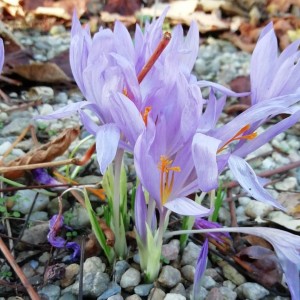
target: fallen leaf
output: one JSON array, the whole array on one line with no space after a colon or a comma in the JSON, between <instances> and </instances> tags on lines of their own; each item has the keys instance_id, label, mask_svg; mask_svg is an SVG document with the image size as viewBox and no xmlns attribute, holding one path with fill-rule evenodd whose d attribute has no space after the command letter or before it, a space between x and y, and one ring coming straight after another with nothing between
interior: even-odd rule
<instances>
[{"instance_id":1,"label":"fallen leaf","mask_svg":"<svg viewBox=\"0 0 300 300\"><path fill-rule=\"evenodd\" d=\"M271 250L273 249L272 245L266 241L267 240L261 238L257 236L251 235L247 235L242 238L247 241L251 246L260 246L268 249Z\"/></svg>"},{"instance_id":2,"label":"fallen leaf","mask_svg":"<svg viewBox=\"0 0 300 300\"><path fill-rule=\"evenodd\" d=\"M105 4L104 10L110 13L117 13L121 15L133 15L139 8L140 10L141 2L140 0L108 0L106 6Z\"/></svg>"},{"instance_id":3,"label":"fallen leaf","mask_svg":"<svg viewBox=\"0 0 300 300\"><path fill-rule=\"evenodd\" d=\"M47 62L45 63L34 63L26 65L19 65L14 67L11 71L28 80L32 81L48 83L54 83L69 82L70 78L63 72L59 66L53 63Z\"/></svg>"},{"instance_id":4,"label":"fallen leaf","mask_svg":"<svg viewBox=\"0 0 300 300\"><path fill-rule=\"evenodd\" d=\"M57 157L61 155L68 149L70 145L78 136L80 132L79 126L76 128L69 128L64 130L58 137L53 140L30 151L24 155L12 161L8 162L5 166L6 167L20 166L40 163L49 162L53 160ZM4 176L9 179L15 179L23 176L26 171L21 170L17 171L13 171L3 172Z\"/></svg>"},{"instance_id":5,"label":"fallen leaf","mask_svg":"<svg viewBox=\"0 0 300 300\"><path fill-rule=\"evenodd\" d=\"M105 23L112 23L116 21L116 20L120 21L127 27L136 24L137 20L135 16L123 16L119 14L115 13L111 13L103 11L101 13L101 21Z\"/></svg>"},{"instance_id":6,"label":"fallen leaf","mask_svg":"<svg viewBox=\"0 0 300 300\"><path fill-rule=\"evenodd\" d=\"M277 285L281 285L281 281L283 273L281 266L277 257L273 251L260 246L251 246L246 248L239 252L236 256L240 258L250 266L253 271L251 275L263 285L272 288Z\"/></svg>"},{"instance_id":7,"label":"fallen leaf","mask_svg":"<svg viewBox=\"0 0 300 300\"><path fill-rule=\"evenodd\" d=\"M268 220L274 223L284 227L291 230L298 232L300 232L300 219L295 219L292 217L280 211L277 211L269 213L268 218Z\"/></svg>"},{"instance_id":8,"label":"fallen leaf","mask_svg":"<svg viewBox=\"0 0 300 300\"><path fill-rule=\"evenodd\" d=\"M251 91L251 87L250 76L238 76L229 83L231 89L235 92L240 93L245 92L249 92ZM241 97L239 103L244 104L250 105L251 103L251 96L249 95L250 96Z\"/></svg>"}]
</instances>

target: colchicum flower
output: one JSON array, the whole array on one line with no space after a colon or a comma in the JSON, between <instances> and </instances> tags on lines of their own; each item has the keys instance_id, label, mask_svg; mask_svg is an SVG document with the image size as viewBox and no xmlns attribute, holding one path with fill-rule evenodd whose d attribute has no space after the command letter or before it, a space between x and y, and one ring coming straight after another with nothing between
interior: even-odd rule
<instances>
[{"instance_id":1,"label":"colchicum flower","mask_svg":"<svg viewBox=\"0 0 300 300\"><path fill-rule=\"evenodd\" d=\"M0 37L0 74L1 72L3 67L4 61L4 48L3 41Z\"/></svg>"},{"instance_id":2,"label":"colchicum flower","mask_svg":"<svg viewBox=\"0 0 300 300\"><path fill-rule=\"evenodd\" d=\"M252 106L227 124L217 128L215 126L225 103L224 97L218 101L211 92L205 111L200 120L198 130L194 137L193 144L193 155L200 183L204 192L214 189L218 186L218 176L224 169L228 165L236 179L249 194L256 199L272 205L280 209L284 209L263 187L264 180L256 176L252 168L243 158L263 145L280 133L292 126L300 119L300 109L295 104L300 101L300 92L299 88L300 72L296 72L299 68L299 63L300 52L298 48L300 41L294 42L277 58L277 42L271 23L263 31L254 52L251 64L251 92ZM274 125L269 127L266 131L259 135L255 134L258 128L272 118L283 113L291 115Z\"/></svg>"},{"instance_id":3,"label":"colchicum flower","mask_svg":"<svg viewBox=\"0 0 300 300\"><path fill-rule=\"evenodd\" d=\"M82 28L75 14L73 18L70 52L70 62L73 75L81 91L87 100L64 107L48 116L41 116L37 118L49 119L66 117L78 111L85 129L96 136L96 144L97 156L102 174L114 158L118 147L129 151L133 151L136 140L147 124L147 117L150 111L154 114L159 114L161 107L166 106L169 99L159 97L160 89L171 90L178 73L183 74L187 81L197 81L191 72L198 53L199 35L196 24L192 23L186 38L184 38L182 26L178 26L174 28L171 39L169 34L163 35L162 26L167 10L159 19L152 23L146 25L144 35L137 24L133 43L129 33L121 22L115 22L114 31L101 28L92 38L88 27ZM90 110L99 120L100 125L95 123L85 111Z\"/></svg>"}]
</instances>

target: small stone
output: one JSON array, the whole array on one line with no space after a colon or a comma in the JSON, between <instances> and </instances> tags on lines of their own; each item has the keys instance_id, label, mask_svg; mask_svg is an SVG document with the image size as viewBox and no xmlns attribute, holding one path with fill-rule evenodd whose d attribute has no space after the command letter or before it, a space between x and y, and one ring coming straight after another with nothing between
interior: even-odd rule
<instances>
[{"instance_id":1,"label":"small stone","mask_svg":"<svg viewBox=\"0 0 300 300\"><path fill-rule=\"evenodd\" d=\"M224 300L223 296L218 288L214 288L206 295L208 296L204 299L207 300Z\"/></svg>"},{"instance_id":2,"label":"small stone","mask_svg":"<svg viewBox=\"0 0 300 300\"><path fill-rule=\"evenodd\" d=\"M194 267L190 265L185 265L185 266L181 268L181 272L184 278L189 281L192 282L194 281L195 267Z\"/></svg>"},{"instance_id":3,"label":"small stone","mask_svg":"<svg viewBox=\"0 0 300 300\"><path fill-rule=\"evenodd\" d=\"M124 274L126 270L128 270L130 266L127 261L123 260L122 261L118 261L116 262L114 270L115 274L115 281L118 283L120 283L122 275Z\"/></svg>"},{"instance_id":4,"label":"small stone","mask_svg":"<svg viewBox=\"0 0 300 300\"><path fill-rule=\"evenodd\" d=\"M168 260L170 261L175 260L176 260L179 254L180 249L180 245L179 240L173 239L175 240L171 240L169 243L162 246L162 256Z\"/></svg>"},{"instance_id":5,"label":"small stone","mask_svg":"<svg viewBox=\"0 0 300 300\"><path fill-rule=\"evenodd\" d=\"M181 282L177 284L174 288L170 290L170 293L180 294L185 297L186 297L186 291L184 286Z\"/></svg>"},{"instance_id":6,"label":"small stone","mask_svg":"<svg viewBox=\"0 0 300 300\"><path fill-rule=\"evenodd\" d=\"M221 269L220 272L216 272L218 271L214 268L208 268L206 269L204 274L207 276L209 276L213 278L216 282L223 282L223 280L224 280L220 274L221 273Z\"/></svg>"},{"instance_id":7,"label":"small stone","mask_svg":"<svg viewBox=\"0 0 300 300\"><path fill-rule=\"evenodd\" d=\"M65 272L64 276L61 280L60 283L61 287L65 288L65 287L69 286L75 282L76 276L79 272L80 267L79 265L74 263L69 265L65 268Z\"/></svg>"},{"instance_id":8,"label":"small stone","mask_svg":"<svg viewBox=\"0 0 300 300\"><path fill-rule=\"evenodd\" d=\"M49 214L49 215L53 216L53 215L57 214L57 213L59 209L59 203L58 198L54 198L49 202L47 206L47 210ZM70 206L69 201L64 198L63 197L60 201L62 206L64 212L65 211L69 210Z\"/></svg>"},{"instance_id":9,"label":"small stone","mask_svg":"<svg viewBox=\"0 0 300 300\"><path fill-rule=\"evenodd\" d=\"M124 298L119 294L115 295L114 295L108 298L107 300L123 300Z\"/></svg>"},{"instance_id":10,"label":"small stone","mask_svg":"<svg viewBox=\"0 0 300 300\"><path fill-rule=\"evenodd\" d=\"M150 293L147 299L150 300L164 300L165 296L166 295L164 291L159 288L153 288L150 292Z\"/></svg>"},{"instance_id":11,"label":"small stone","mask_svg":"<svg viewBox=\"0 0 300 300\"><path fill-rule=\"evenodd\" d=\"M49 220L48 213L44 211L35 211L30 214L29 221L30 221L34 223L42 221L47 221ZM27 214L26 217L28 216Z\"/></svg>"},{"instance_id":12,"label":"small stone","mask_svg":"<svg viewBox=\"0 0 300 300\"><path fill-rule=\"evenodd\" d=\"M229 288L225 286L221 287L220 286L219 290L223 296L223 300L235 300L237 297L237 293Z\"/></svg>"},{"instance_id":13,"label":"small stone","mask_svg":"<svg viewBox=\"0 0 300 300\"><path fill-rule=\"evenodd\" d=\"M251 200L251 198L247 197L240 197L239 196L238 201L241 206L247 206L247 205Z\"/></svg>"},{"instance_id":14,"label":"small stone","mask_svg":"<svg viewBox=\"0 0 300 300\"><path fill-rule=\"evenodd\" d=\"M236 287L236 285L232 282L230 280L226 280L223 282L223 286L228 288L232 290L234 290Z\"/></svg>"},{"instance_id":15,"label":"small stone","mask_svg":"<svg viewBox=\"0 0 300 300\"><path fill-rule=\"evenodd\" d=\"M49 252L44 252L38 259L39 262L43 264L45 264L49 261L50 257L50 256Z\"/></svg>"},{"instance_id":16,"label":"small stone","mask_svg":"<svg viewBox=\"0 0 300 300\"><path fill-rule=\"evenodd\" d=\"M100 272L96 272L98 273L84 273L83 278L83 294L84 296L97 297L101 295L107 288L107 286L109 282L109 278L108 274ZM79 289L79 282L77 281L72 285L72 289L71 289L74 294L78 295Z\"/></svg>"},{"instance_id":17,"label":"small stone","mask_svg":"<svg viewBox=\"0 0 300 300\"><path fill-rule=\"evenodd\" d=\"M47 102L53 99L54 97L54 91L51 87L43 86L41 86L31 87L28 93L28 95L30 98L31 99L39 99L43 100L43 103ZM49 104L45 104L42 106L44 107L47 106L49 107L51 113L51 109L53 113L53 108ZM42 109L40 113L42 114L42 112L43 108ZM44 112L43 113L44 115Z\"/></svg>"},{"instance_id":18,"label":"small stone","mask_svg":"<svg viewBox=\"0 0 300 300\"><path fill-rule=\"evenodd\" d=\"M136 264L140 264L140 257L138 253L136 253L135 255L134 253L133 260Z\"/></svg>"},{"instance_id":19,"label":"small stone","mask_svg":"<svg viewBox=\"0 0 300 300\"><path fill-rule=\"evenodd\" d=\"M37 286L37 285L41 285L44 281L43 276L39 274L35 275L29 278L28 279L30 283L31 284Z\"/></svg>"},{"instance_id":20,"label":"small stone","mask_svg":"<svg viewBox=\"0 0 300 300\"><path fill-rule=\"evenodd\" d=\"M71 217L69 222L69 226L73 227L74 229L78 228L82 228L88 226L90 223L89 217L85 208L81 206L76 204L75 206L63 214L69 214L73 217Z\"/></svg>"},{"instance_id":21,"label":"small stone","mask_svg":"<svg viewBox=\"0 0 300 300\"><path fill-rule=\"evenodd\" d=\"M5 136L12 135L20 135L23 130L29 125L30 125L30 118L19 118L13 120L1 130L1 135Z\"/></svg>"},{"instance_id":22,"label":"small stone","mask_svg":"<svg viewBox=\"0 0 300 300\"><path fill-rule=\"evenodd\" d=\"M153 284L142 284L140 285L139 285L134 288L134 292L138 295L141 296L145 296L149 295L150 291L153 287Z\"/></svg>"},{"instance_id":23,"label":"small stone","mask_svg":"<svg viewBox=\"0 0 300 300\"><path fill-rule=\"evenodd\" d=\"M167 293L164 299L165 300L186 300L186 297L183 296L179 294L171 293Z\"/></svg>"},{"instance_id":24,"label":"small stone","mask_svg":"<svg viewBox=\"0 0 300 300\"><path fill-rule=\"evenodd\" d=\"M257 283L247 282L242 284L236 289L237 294L240 298L244 297L250 300L257 300L262 299L266 296L269 295L269 291Z\"/></svg>"},{"instance_id":25,"label":"small stone","mask_svg":"<svg viewBox=\"0 0 300 300\"><path fill-rule=\"evenodd\" d=\"M186 296L187 300L194 300L193 297L193 284L186 289ZM208 293L208 292L204 287L200 286L199 295L199 299L205 299Z\"/></svg>"},{"instance_id":26,"label":"small stone","mask_svg":"<svg viewBox=\"0 0 300 300\"><path fill-rule=\"evenodd\" d=\"M171 266L164 266L162 269L158 278L158 282L163 286L168 288L172 288L181 281L181 274L179 270Z\"/></svg>"},{"instance_id":27,"label":"small stone","mask_svg":"<svg viewBox=\"0 0 300 300\"><path fill-rule=\"evenodd\" d=\"M60 287L55 285L49 284L45 286L37 293L42 296L46 296L48 300L58 300L60 296Z\"/></svg>"},{"instance_id":28,"label":"small stone","mask_svg":"<svg viewBox=\"0 0 300 300\"><path fill-rule=\"evenodd\" d=\"M276 162L274 161L272 157L268 157L264 159L261 164L261 169L263 170L267 170L276 168L277 166Z\"/></svg>"},{"instance_id":29,"label":"small stone","mask_svg":"<svg viewBox=\"0 0 300 300\"><path fill-rule=\"evenodd\" d=\"M62 294L64 295L60 297L59 300L77 300L78 297L77 297L70 292L66 292L68 293Z\"/></svg>"},{"instance_id":30,"label":"small stone","mask_svg":"<svg viewBox=\"0 0 300 300\"><path fill-rule=\"evenodd\" d=\"M53 25L50 29L49 34L52 35L61 35L61 34L66 32L66 30L64 26L62 25Z\"/></svg>"},{"instance_id":31,"label":"small stone","mask_svg":"<svg viewBox=\"0 0 300 300\"><path fill-rule=\"evenodd\" d=\"M233 282L235 284L239 286L240 285L246 282L246 280L244 276L240 274L237 270L227 263L225 263L222 267L224 277L229 280Z\"/></svg>"},{"instance_id":32,"label":"small stone","mask_svg":"<svg viewBox=\"0 0 300 300\"><path fill-rule=\"evenodd\" d=\"M274 187L280 191L287 191L294 190L296 188L297 184L297 178L293 177L287 177L281 182L277 182Z\"/></svg>"},{"instance_id":33,"label":"small stone","mask_svg":"<svg viewBox=\"0 0 300 300\"><path fill-rule=\"evenodd\" d=\"M229 210L224 207L221 207L219 211L218 218L219 222L224 224L225 226L229 226L230 224L230 222L231 218Z\"/></svg>"},{"instance_id":34,"label":"small stone","mask_svg":"<svg viewBox=\"0 0 300 300\"><path fill-rule=\"evenodd\" d=\"M273 207L271 205L261 202L254 200L250 200L245 209L245 214L250 217L254 218L254 219L258 217L262 218L272 211L273 211Z\"/></svg>"},{"instance_id":35,"label":"small stone","mask_svg":"<svg viewBox=\"0 0 300 300\"><path fill-rule=\"evenodd\" d=\"M25 229L21 241L36 245L44 243L48 242L47 241L47 235L49 231L49 224L48 222L46 223L42 223L38 225L35 225L31 227ZM22 250L23 249L25 248L25 245L21 243L19 244L18 244L17 248Z\"/></svg>"},{"instance_id":36,"label":"small stone","mask_svg":"<svg viewBox=\"0 0 300 300\"><path fill-rule=\"evenodd\" d=\"M127 297L126 298L125 300L142 300L142 299L139 295L135 294Z\"/></svg>"},{"instance_id":37,"label":"small stone","mask_svg":"<svg viewBox=\"0 0 300 300\"><path fill-rule=\"evenodd\" d=\"M141 279L141 275L139 271L133 268L129 268L122 276L121 279L120 284L122 288L134 287L138 285L140 283Z\"/></svg>"},{"instance_id":38,"label":"small stone","mask_svg":"<svg viewBox=\"0 0 300 300\"><path fill-rule=\"evenodd\" d=\"M192 242L189 242L187 246L185 248L183 252L181 263L183 266L186 265L191 265L195 267L196 265L200 250L201 250L201 247Z\"/></svg>"},{"instance_id":39,"label":"small stone","mask_svg":"<svg viewBox=\"0 0 300 300\"><path fill-rule=\"evenodd\" d=\"M271 143L274 147L279 149L280 150L285 153L289 153L290 151L290 147L288 143L282 142L277 140L276 137L271 141Z\"/></svg>"},{"instance_id":40,"label":"small stone","mask_svg":"<svg viewBox=\"0 0 300 300\"><path fill-rule=\"evenodd\" d=\"M37 195L37 192L32 190L19 190L15 195L15 200L14 205L12 208L13 211L17 211L22 213L23 214L28 214L34 202L33 212L36 211L40 211L46 208L49 202L49 196L39 193Z\"/></svg>"},{"instance_id":41,"label":"small stone","mask_svg":"<svg viewBox=\"0 0 300 300\"><path fill-rule=\"evenodd\" d=\"M87 258L85 262L84 261L84 265L83 269L84 273L92 273L94 274L98 272L104 272L106 268L106 266L102 261L100 257L98 257L94 256L94 257Z\"/></svg>"},{"instance_id":42,"label":"small stone","mask_svg":"<svg viewBox=\"0 0 300 300\"><path fill-rule=\"evenodd\" d=\"M284 156L277 152L273 152L272 155L272 157L276 163L283 165L290 163L290 159Z\"/></svg>"},{"instance_id":43,"label":"small stone","mask_svg":"<svg viewBox=\"0 0 300 300\"><path fill-rule=\"evenodd\" d=\"M99 300L105 300L112 296L117 294L121 292L121 288L118 284L114 282L110 282L108 285L107 290L96 299Z\"/></svg>"},{"instance_id":44,"label":"small stone","mask_svg":"<svg viewBox=\"0 0 300 300\"><path fill-rule=\"evenodd\" d=\"M202 281L201 279L201 284L205 289L209 290L213 288L214 286L215 288L217 284L216 282L212 277L204 275Z\"/></svg>"},{"instance_id":45,"label":"small stone","mask_svg":"<svg viewBox=\"0 0 300 300\"><path fill-rule=\"evenodd\" d=\"M67 93L63 92L59 92L55 97L54 100L58 103L66 103L68 99L68 97Z\"/></svg>"},{"instance_id":46,"label":"small stone","mask_svg":"<svg viewBox=\"0 0 300 300\"><path fill-rule=\"evenodd\" d=\"M29 264L31 263L27 263L22 266L22 270L24 274L27 278L29 278L35 275L35 271L33 267Z\"/></svg>"}]
</instances>

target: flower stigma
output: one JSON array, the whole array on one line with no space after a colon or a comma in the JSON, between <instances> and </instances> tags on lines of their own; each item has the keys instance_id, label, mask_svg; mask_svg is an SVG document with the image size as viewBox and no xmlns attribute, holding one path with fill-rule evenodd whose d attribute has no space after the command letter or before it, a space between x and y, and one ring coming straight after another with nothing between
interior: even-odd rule
<instances>
[{"instance_id":1,"label":"flower stigma","mask_svg":"<svg viewBox=\"0 0 300 300\"><path fill-rule=\"evenodd\" d=\"M245 140L250 140L254 139L257 135L257 132L255 132L245 135L241 135L245 132L250 129L250 124L248 124L243 127L230 139L219 149L218 148L217 154L218 154L224 150L227 146L229 144L233 141L238 140L247 139Z\"/></svg>"},{"instance_id":2,"label":"flower stigma","mask_svg":"<svg viewBox=\"0 0 300 300\"><path fill-rule=\"evenodd\" d=\"M152 109L152 107L151 106L147 106L147 108L146 106L144 112L140 113L142 114L142 118L145 124L145 126L147 126L148 116L150 112Z\"/></svg>"},{"instance_id":3,"label":"flower stigma","mask_svg":"<svg viewBox=\"0 0 300 300\"><path fill-rule=\"evenodd\" d=\"M168 159L168 157L164 155L160 155L160 161L158 165L158 169L161 171L160 176L160 196L162 205L164 205L167 201L172 191L173 186L174 182L174 176L175 172L180 172L181 168L178 166L171 166L173 162L173 160ZM169 177L170 171L172 171L171 180Z\"/></svg>"}]
</instances>

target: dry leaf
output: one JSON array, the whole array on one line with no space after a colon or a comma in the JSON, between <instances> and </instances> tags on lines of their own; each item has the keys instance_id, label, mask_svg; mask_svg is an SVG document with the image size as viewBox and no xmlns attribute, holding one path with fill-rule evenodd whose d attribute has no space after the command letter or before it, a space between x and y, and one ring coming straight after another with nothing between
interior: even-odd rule
<instances>
[{"instance_id":1,"label":"dry leaf","mask_svg":"<svg viewBox=\"0 0 300 300\"><path fill-rule=\"evenodd\" d=\"M70 78L61 70L59 66L53 63L46 62L48 63L34 63L27 65L23 65L15 66L12 70L12 72L17 74L26 79L32 81L48 83L57 83L66 82L70 81Z\"/></svg>"},{"instance_id":2,"label":"dry leaf","mask_svg":"<svg viewBox=\"0 0 300 300\"><path fill-rule=\"evenodd\" d=\"M260 246L252 246L244 249L237 254L237 256L249 265L253 271L252 276L255 276L255 279L259 281L262 285L273 288L276 285L280 285L283 273L281 266L277 257L274 252L270 250Z\"/></svg>"},{"instance_id":3,"label":"dry leaf","mask_svg":"<svg viewBox=\"0 0 300 300\"><path fill-rule=\"evenodd\" d=\"M101 21L105 23L112 23L116 21L116 20L121 21L124 25L128 27L132 25L136 24L137 20L135 17L136 16L123 16L114 12L113 14L103 11L101 13Z\"/></svg>"},{"instance_id":4,"label":"dry leaf","mask_svg":"<svg viewBox=\"0 0 300 300\"><path fill-rule=\"evenodd\" d=\"M280 211L277 211L269 213L268 218L270 221L286 228L297 232L300 232L300 221L299 219L295 219L292 217Z\"/></svg>"},{"instance_id":5,"label":"dry leaf","mask_svg":"<svg viewBox=\"0 0 300 300\"><path fill-rule=\"evenodd\" d=\"M247 241L250 245L255 246L260 246L268 249L271 250L273 249L272 245L264 239L261 238L257 236L251 235L247 235L242 238Z\"/></svg>"},{"instance_id":6,"label":"dry leaf","mask_svg":"<svg viewBox=\"0 0 300 300\"><path fill-rule=\"evenodd\" d=\"M53 160L57 157L61 155L68 149L70 145L78 136L80 132L79 126L78 128L70 128L63 131L61 135L46 144L42 145L39 147L30 151L23 156L16 159L6 164L5 167L20 166L40 163L49 162ZM15 171L4 172L4 177L11 179L15 179L23 176L25 171L21 170Z\"/></svg>"},{"instance_id":7,"label":"dry leaf","mask_svg":"<svg viewBox=\"0 0 300 300\"><path fill-rule=\"evenodd\" d=\"M139 9L141 5L141 1L139 0L108 0L106 6L105 4L104 10L110 13L117 13L121 15L132 15Z\"/></svg>"},{"instance_id":8,"label":"dry leaf","mask_svg":"<svg viewBox=\"0 0 300 300\"><path fill-rule=\"evenodd\" d=\"M275 15L279 13L284 13L288 12L291 6L294 5L298 7L300 6L300 1L298 0L268 0L267 3L267 8L268 12L272 15Z\"/></svg>"}]
</instances>

